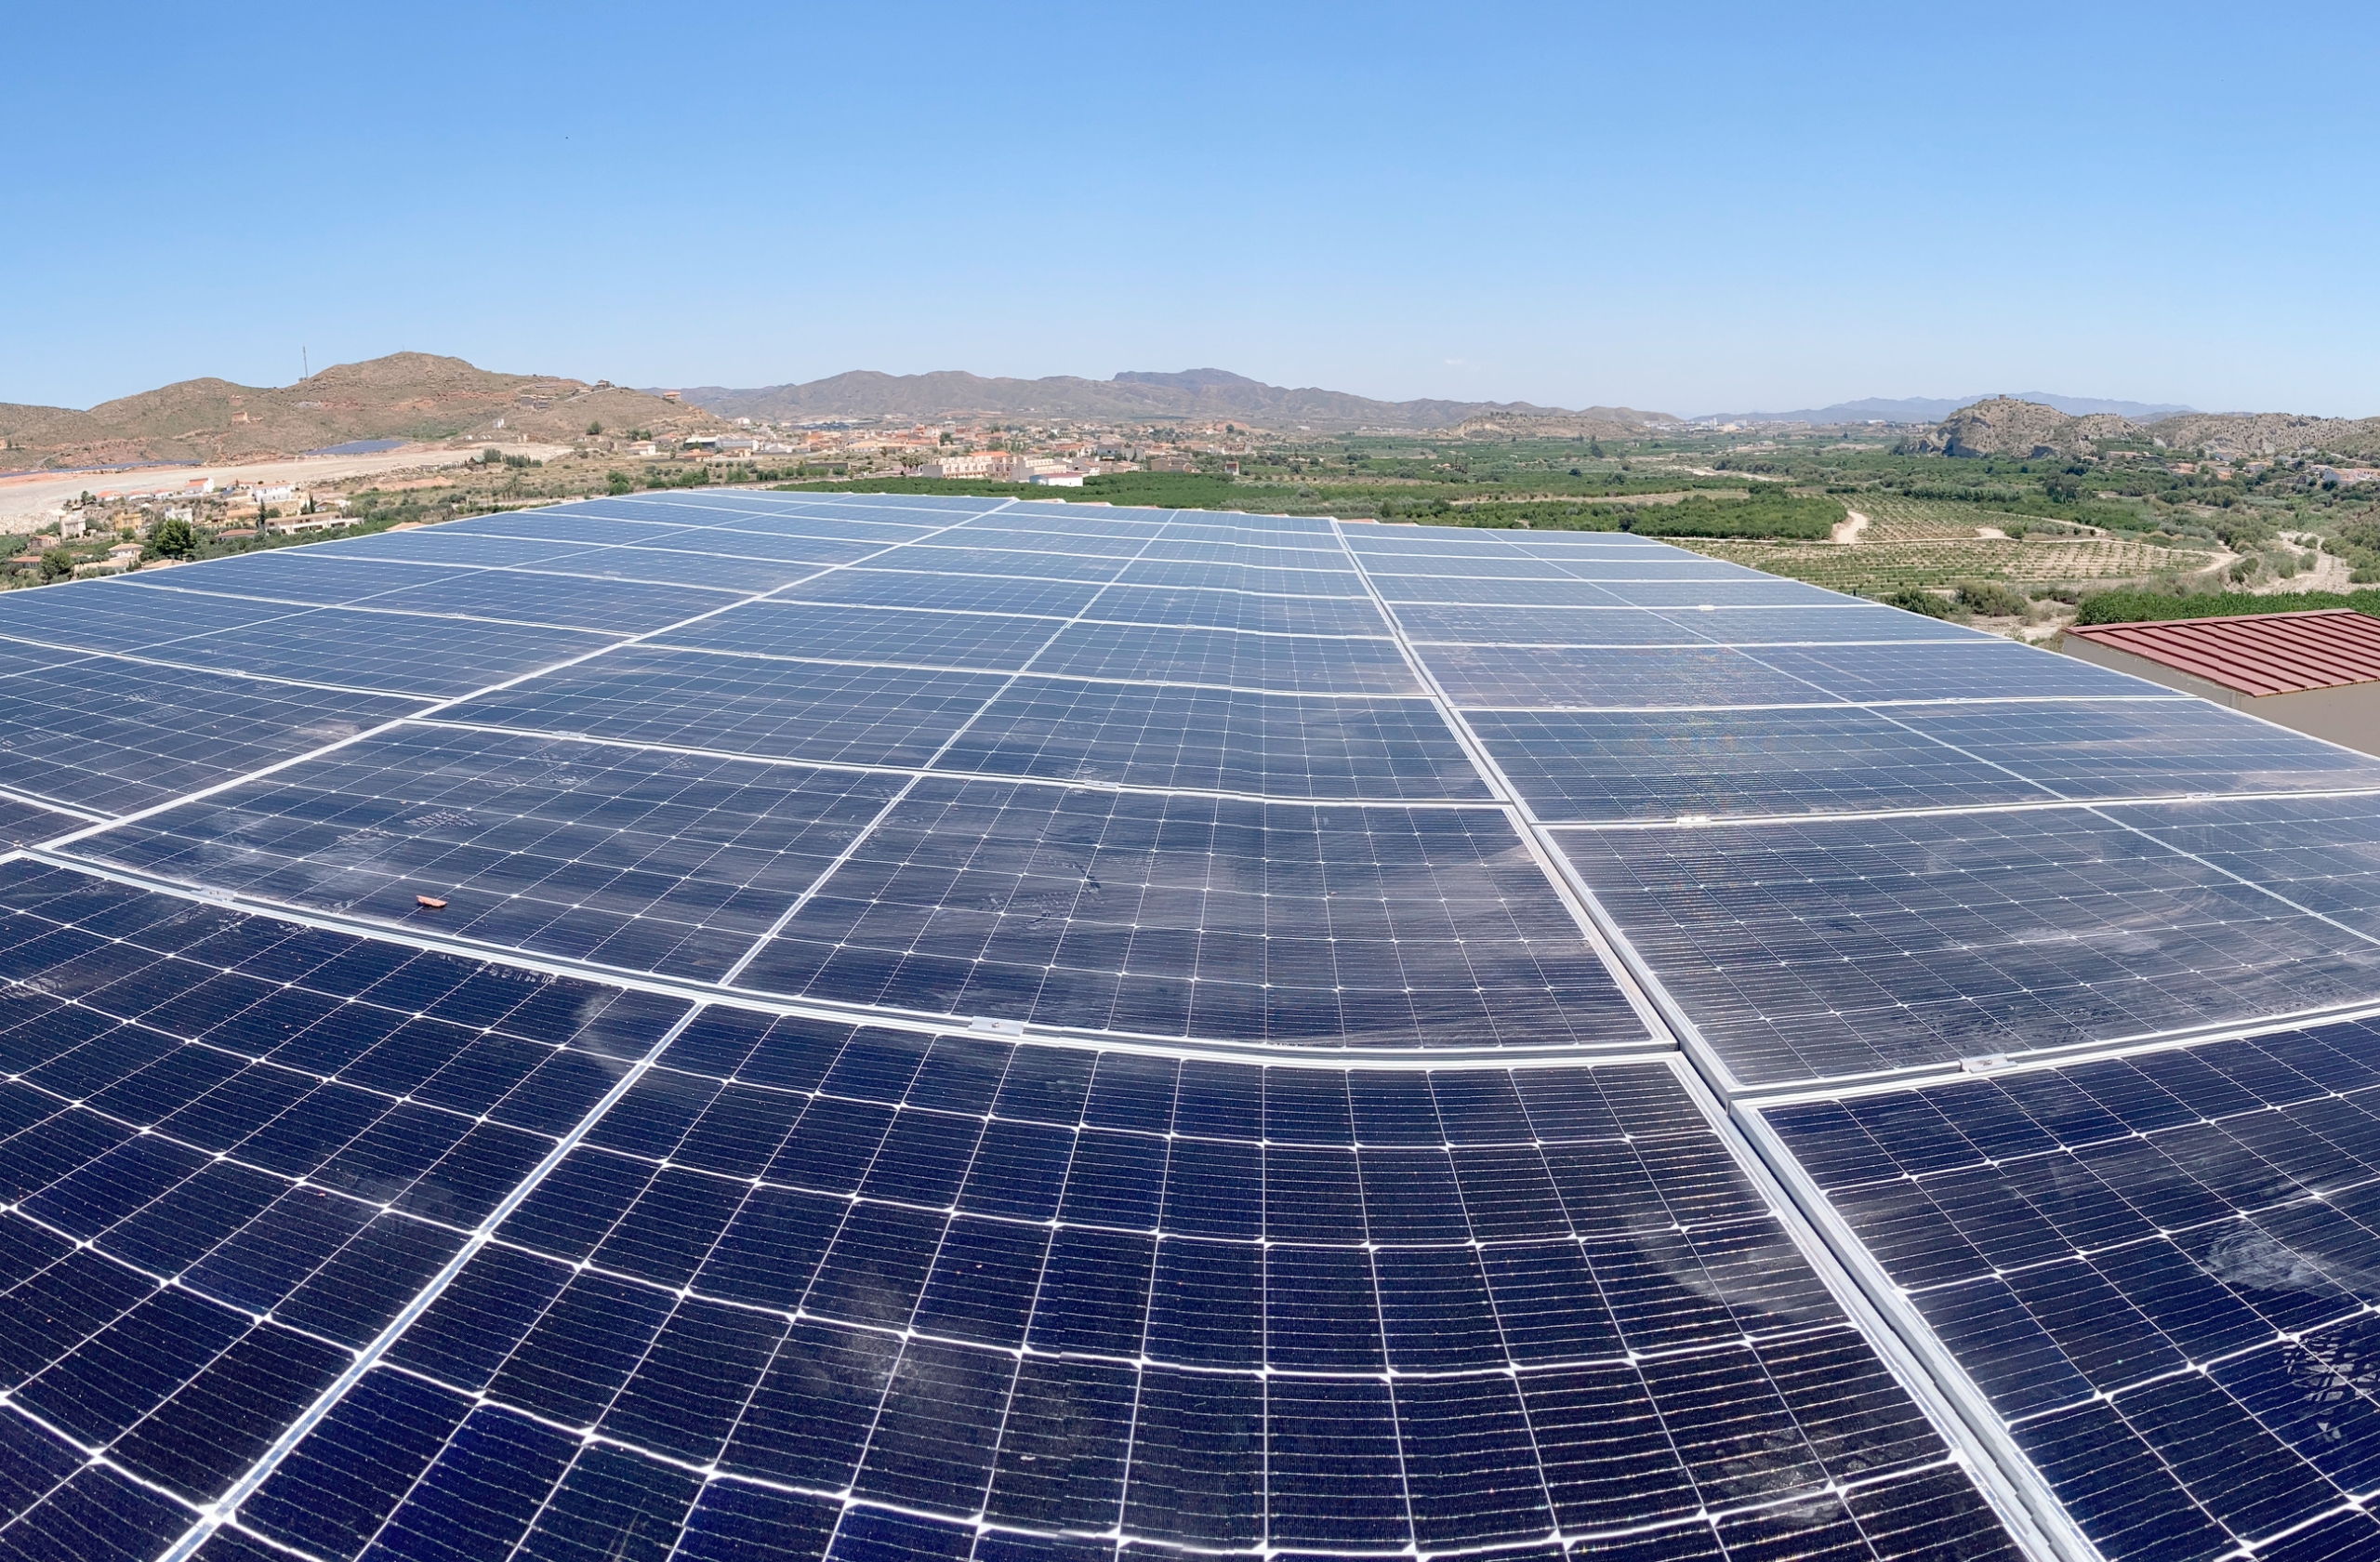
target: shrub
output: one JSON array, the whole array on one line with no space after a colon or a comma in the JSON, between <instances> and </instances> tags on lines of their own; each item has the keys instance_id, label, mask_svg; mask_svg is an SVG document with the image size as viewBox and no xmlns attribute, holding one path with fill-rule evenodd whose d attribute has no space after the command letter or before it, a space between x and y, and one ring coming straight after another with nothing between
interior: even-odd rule
<instances>
[{"instance_id":1,"label":"shrub","mask_svg":"<svg viewBox=\"0 0 2380 1562\"><path fill-rule=\"evenodd\" d=\"M2076 618L2077 625L2162 621L2347 607L2380 618L2380 590L2344 593L2314 592L2260 595L2231 591L2205 591L2184 595L2135 589L2119 589L2096 593L2083 599Z\"/></svg>"},{"instance_id":2,"label":"shrub","mask_svg":"<svg viewBox=\"0 0 2380 1562\"><path fill-rule=\"evenodd\" d=\"M1953 603L1931 592L1915 588L1905 588L1881 599L1887 605L1938 619L1950 619L1957 610Z\"/></svg>"},{"instance_id":3,"label":"shrub","mask_svg":"<svg viewBox=\"0 0 2380 1562\"><path fill-rule=\"evenodd\" d=\"M1844 506L1835 498L1795 496L1782 484L1758 484L1748 491L1741 501L1730 502L1695 495L1668 507L1636 507L1622 523L1623 529L1644 536L1727 537L1823 541L1844 517Z\"/></svg>"},{"instance_id":4,"label":"shrub","mask_svg":"<svg viewBox=\"0 0 2380 1562\"><path fill-rule=\"evenodd\" d=\"M1974 612L1992 616L2027 616L2030 611L2030 601L2023 591L2003 581L1986 579L1972 579L1956 582L1957 602Z\"/></svg>"}]
</instances>

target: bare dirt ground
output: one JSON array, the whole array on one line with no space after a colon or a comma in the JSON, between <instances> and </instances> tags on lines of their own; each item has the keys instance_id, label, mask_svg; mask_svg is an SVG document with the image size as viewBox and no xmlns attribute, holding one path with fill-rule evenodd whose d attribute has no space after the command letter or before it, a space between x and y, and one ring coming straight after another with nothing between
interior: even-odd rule
<instances>
[{"instance_id":1,"label":"bare dirt ground","mask_svg":"<svg viewBox=\"0 0 2380 1562\"><path fill-rule=\"evenodd\" d=\"M1829 540L1833 544L1845 546L1856 545L1870 523L1869 517L1858 511L1846 509L1844 520L1835 524L1831 529Z\"/></svg>"},{"instance_id":2,"label":"bare dirt ground","mask_svg":"<svg viewBox=\"0 0 2380 1562\"><path fill-rule=\"evenodd\" d=\"M219 488L250 483L290 484L300 487L390 472L449 467L463 463L485 446L476 444L466 448L415 445L372 455L286 457L205 467L160 467L112 472L41 473L0 480L0 534L31 533L57 520L64 504L85 491L145 492L212 477ZM510 444L495 448L542 461L569 454L568 446Z\"/></svg>"}]
</instances>

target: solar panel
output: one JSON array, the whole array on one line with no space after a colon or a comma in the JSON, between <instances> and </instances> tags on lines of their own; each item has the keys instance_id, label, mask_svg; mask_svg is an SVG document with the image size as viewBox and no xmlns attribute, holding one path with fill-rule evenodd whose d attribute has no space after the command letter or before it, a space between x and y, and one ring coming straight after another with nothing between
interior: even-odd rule
<instances>
[{"instance_id":1,"label":"solar panel","mask_svg":"<svg viewBox=\"0 0 2380 1562\"><path fill-rule=\"evenodd\" d=\"M1665 984L1681 996L1721 1060L1742 1080L1775 1084L2172 1031L2346 1001L2380 992L2380 944L2147 836L2126 822L2079 809L1919 814L1842 822L1694 827L1643 833L1565 831L1565 850Z\"/></svg>"},{"instance_id":2,"label":"solar panel","mask_svg":"<svg viewBox=\"0 0 2380 1562\"><path fill-rule=\"evenodd\" d=\"M566 1525L588 1494L668 1489L664 1522L692 1542L768 1514L767 1529L853 1549L870 1525L913 1523L922 1545L964 1548L982 1529L1041 1545L1090 1531L1186 1545L1455 1550L1620 1530L1737 1506L1793 1534L1927 1496L1989 1543L1977 1499L1939 1489L1943 1450L1749 1198L1661 1065L1537 1075L1324 1074L1078 1053L707 1016L686 1031L241 1509L244 1526L323 1556L437 1529L455 1493L497 1489L470 1506L502 1542ZM1557 1301L1589 1269L1613 1277L1608 1306ZM1665 1423L1717 1396L1726 1419L1674 1440ZM1465 1186L1497 1189L1471 1216Z\"/></svg>"},{"instance_id":3,"label":"solar panel","mask_svg":"<svg viewBox=\"0 0 2380 1562\"><path fill-rule=\"evenodd\" d=\"M2347 1555L2373 1547L2361 1340L2379 1298L2362 1207L2380 1029L2380 928L2375 761L2091 666L1620 534L1504 532L971 498L708 490L610 497L0 597L0 1555L151 1558L616 1557L1554 1557Z\"/></svg>"},{"instance_id":4,"label":"solar panel","mask_svg":"<svg viewBox=\"0 0 2380 1562\"><path fill-rule=\"evenodd\" d=\"M2214 1556L2314 1524L2329 1555L2355 1555L2380 1537L2359 1500L2369 1486L2373 1409L2366 1386L2379 1248L2365 1208L2380 1145L2372 1111L2380 1034L2367 1025L2299 1030L1845 1101L1770 1108L1767 1119L1980 1389L2108 1556Z\"/></svg>"}]
</instances>

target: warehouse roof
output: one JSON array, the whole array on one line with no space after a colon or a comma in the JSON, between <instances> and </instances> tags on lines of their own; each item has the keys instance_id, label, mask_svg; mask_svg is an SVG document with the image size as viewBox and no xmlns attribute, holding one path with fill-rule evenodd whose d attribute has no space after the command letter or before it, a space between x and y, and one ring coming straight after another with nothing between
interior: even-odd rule
<instances>
[{"instance_id":1,"label":"warehouse roof","mask_svg":"<svg viewBox=\"0 0 2380 1562\"><path fill-rule=\"evenodd\" d=\"M2091 626L2069 629L2069 635L2126 652L2247 695L2265 695L2344 686L2380 680L2380 620L2350 608L2175 621Z\"/></svg>"}]
</instances>

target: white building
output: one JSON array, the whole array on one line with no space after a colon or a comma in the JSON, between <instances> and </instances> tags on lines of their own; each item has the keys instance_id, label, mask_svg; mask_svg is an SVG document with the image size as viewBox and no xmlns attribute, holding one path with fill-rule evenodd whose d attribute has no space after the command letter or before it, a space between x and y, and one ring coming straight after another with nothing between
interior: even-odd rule
<instances>
[{"instance_id":1,"label":"white building","mask_svg":"<svg viewBox=\"0 0 2380 1562\"><path fill-rule=\"evenodd\" d=\"M986 451L961 455L942 456L922 465L919 475L935 479L962 478L1008 480L1012 476L1019 458L1004 451Z\"/></svg>"}]
</instances>

